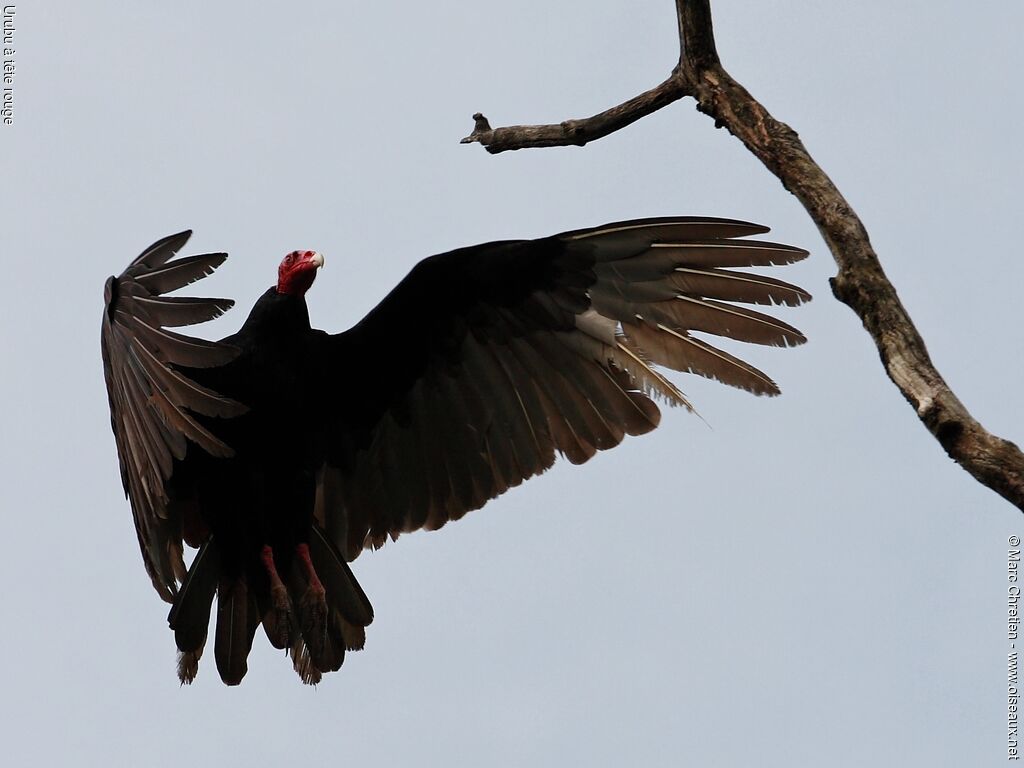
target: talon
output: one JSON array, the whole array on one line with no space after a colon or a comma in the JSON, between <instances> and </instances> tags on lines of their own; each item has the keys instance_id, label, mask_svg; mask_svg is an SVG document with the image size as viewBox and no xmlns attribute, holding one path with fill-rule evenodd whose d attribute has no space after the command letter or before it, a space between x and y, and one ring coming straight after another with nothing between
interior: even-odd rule
<instances>
[{"instance_id":1,"label":"talon","mask_svg":"<svg viewBox=\"0 0 1024 768\"><path fill-rule=\"evenodd\" d=\"M310 583L300 602L300 614L302 618L302 627L304 635L309 632L310 636L320 638L326 634L327 606L325 592L321 585L318 590Z\"/></svg>"}]
</instances>

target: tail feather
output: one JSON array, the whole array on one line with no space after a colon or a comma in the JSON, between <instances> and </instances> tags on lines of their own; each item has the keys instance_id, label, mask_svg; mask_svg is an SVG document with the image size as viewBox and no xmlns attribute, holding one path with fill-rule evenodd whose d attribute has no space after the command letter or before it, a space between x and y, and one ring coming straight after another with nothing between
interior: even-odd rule
<instances>
[{"instance_id":1,"label":"tail feather","mask_svg":"<svg viewBox=\"0 0 1024 768\"><path fill-rule=\"evenodd\" d=\"M178 676L183 684L191 684L198 671L198 664L205 646L213 597L217 587L220 566L219 555L212 537L204 543L195 557L168 616L168 622L175 635L175 641L179 651L178 666Z\"/></svg>"},{"instance_id":2,"label":"tail feather","mask_svg":"<svg viewBox=\"0 0 1024 768\"><path fill-rule=\"evenodd\" d=\"M335 611L333 615L338 624L344 645L345 650L350 651L357 651L362 650L365 644L366 636L365 627L349 623L341 616L340 612Z\"/></svg>"},{"instance_id":3,"label":"tail feather","mask_svg":"<svg viewBox=\"0 0 1024 768\"><path fill-rule=\"evenodd\" d=\"M328 603L338 611L347 622L363 628L373 622L373 608L344 558L333 544L319 525L314 525L309 545L312 561L326 589Z\"/></svg>"},{"instance_id":4,"label":"tail feather","mask_svg":"<svg viewBox=\"0 0 1024 768\"><path fill-rule=\"evenodd\" d=\"M298 636L289 651L295 670L305 684L315 685L319 683L324 673L336 671L341 668L347 650L361 650L365 642L365 627L349 624L337 609L331 609L321 637L309 633Z\"/></svg>"},{"instance_id":5,"label":"tail feather","mask_svg":"<svg viewBox=\"0 0 1024 768\"><path fill-rule=\"evenodd\" d=\"M322 672L319 666L314 662L312 654L301 636L298 636L289 652L293 663L293 667L304 684L317 686L322 678Z\"/></svg>"},{"instance_id":6,"label":"tail feather","mask_svg":"<svg viewBox=\"0 0 1024 768\"><path fill-rule=\"evenodd\" d=\"M247 658L261 617L254 594L248 587L247 579L242 576L234 579L222 577L218 587L218 601L215 652L217 667L223 682L228 685L236 685L240 683L247 671Z\"/></svg>"},{"instance_id":7,"label":"tail feather","mask_svg":"<svg viewBox=\"0 0 1024 768\"><path fill-rule=\"evenodd\" d=\"M282 595L275 596L255 573L232 576L223 574L220 554L212 537L200 547L168 617L179 650L178 675L183 684L193 682L205 647L213 598L217 594L217 605L214 650L218 671L225 684L238 685L247 673L247 661L257 628L262 623L273 646L288 649L294 666L304 683L316 685L324 673L338 670L342 666L346 652L362 649L365 643L365 627L373 621L373 609L347 562L318 525L314 525L309 546L310 561L324 589L312 585L298 557L290 559Z\"/></svg>"}]
</instances>

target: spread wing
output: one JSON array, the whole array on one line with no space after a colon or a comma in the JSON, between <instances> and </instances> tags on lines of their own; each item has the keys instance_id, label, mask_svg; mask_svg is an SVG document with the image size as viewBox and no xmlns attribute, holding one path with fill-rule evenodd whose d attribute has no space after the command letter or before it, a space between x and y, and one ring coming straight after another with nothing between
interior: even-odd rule
<instances>
[{"instance_id":1,"label":"spread wing","mask_svg":"<svg viewBox=\"0 0 1024 768\"><path fill-rule=\"evenodd\" d=\"M189 230L160 240L141 253L120 276L107 278L100 345L123 486L130 501L145 566L159 595L170 602L185 574L182 558L182 519L170 503L169 485L176 462L184 459L188 440L194 442L214 456L232 456L232 449L207 430L191 414L226 417L242 414L245 407L195 383L175 367L211 367L226 363L238 353L232 346L184 336L166 328L197 323L217 317L233 305L232 300L163 296L211 273L226 258L226 254L206 254L173 259L192 234Z\"/></svg>"},{"instance_id":2,"label":"spread wing","mask_svg":"<svg viewBox=\"0 0 1024 768\"><path fill-rule=\"evenodd\" d=\"M577 463L657 426L661 415L652 398L690 408L684 396L655 366L699 374L759 394L778 394L777 385L761 371L692 334L696 331L753 343L784 346L802 343L805 336L784 322L736 304L799 304L811 297L799 287L734 268L792 263L808 255L801 248L737 238L767 232L767 227L725 219L665 218L622 222L531 241L502 241L426 258L360 323L345 333L323 337L332 447L320 474L316 516L348 558L410 530L439 528L552 465L558 453Z\"/></svg>"}]
</instances>

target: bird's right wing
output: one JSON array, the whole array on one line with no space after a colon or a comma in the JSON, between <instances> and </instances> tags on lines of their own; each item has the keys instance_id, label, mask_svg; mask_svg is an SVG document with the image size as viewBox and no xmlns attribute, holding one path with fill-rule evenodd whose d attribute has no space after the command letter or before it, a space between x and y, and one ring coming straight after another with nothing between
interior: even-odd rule
<instances>
[{"instance_id":1,"label":"bird's right wing","mask_svg":"<svg viewBox=\"0 0 1024 768\"><path fill-rule=\"evenodd\" d=\"M140 254L120 276L107 278L101 340L105 376L123 486L131 504L142 556L156 591L170 603L186 573L182 559L182 519L169 505L168 484L176 461L184 459L188 440L194 442L213 456L232 456L232 449L199 423L192 414L230 418L245 411L245 407L198 384L176 367L201 368L223 365L238 354L231 345L192 338L166 329L214 319L233 305L232 300L162 296L210 274L227 256L222 253L173 258L192 235L188 230L159 240Z\"/></svg>"}]
</instances>

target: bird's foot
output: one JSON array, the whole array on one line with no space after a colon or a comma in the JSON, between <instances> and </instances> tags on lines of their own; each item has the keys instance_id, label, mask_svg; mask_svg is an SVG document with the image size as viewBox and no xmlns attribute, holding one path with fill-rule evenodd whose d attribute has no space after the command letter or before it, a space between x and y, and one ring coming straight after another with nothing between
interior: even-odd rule
<instances>
[{"instance_id":1,"label":"bird's foot","mask_svg":"<svg viewBox=\"0 0 1024 768\"><path fill-rule=\"evenodd\" d=\"M291 628L292 622L292 616L291 603L286 589L283 584L272 587L270 591L271 604L263 619L264 628L272 645L279 649L289 648L292 634Z\"/></svg>"},{"instance_id":2,"label":"bird's foot","mask_svg":"<svg viewBox=\"0 0 1024 768\"><path fill-rule=\"evenodd\" d=\"M310 646L315 657L326 641L328 610L326 600L326 591L313 566L307 544L301 544L296 547L296 553L305 571L307 579L307 587L300 601L299 612L302 632Z\"/></svg>"},{"instance_id":3,"label":"bird's foot","mask_svg":"<svg viewBox=\"0 0 1024 768\"><path fill-rule=\"evenodd\" d=\"M327 607L325 589L320 585L310 584L300 600L300 614L302 625L303 635L312 638L322 638L326 635L327 617Z\"/></svg>"}]
</instances>

